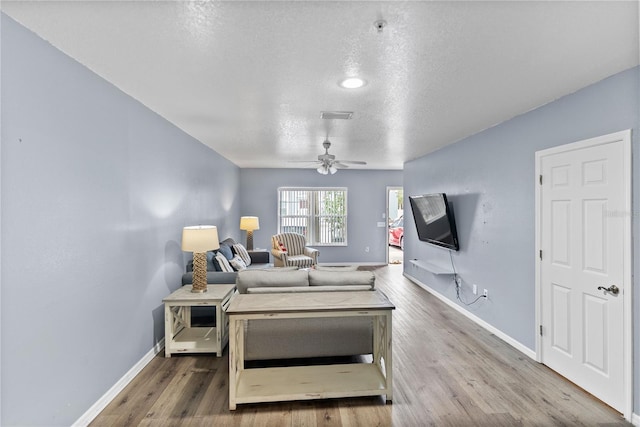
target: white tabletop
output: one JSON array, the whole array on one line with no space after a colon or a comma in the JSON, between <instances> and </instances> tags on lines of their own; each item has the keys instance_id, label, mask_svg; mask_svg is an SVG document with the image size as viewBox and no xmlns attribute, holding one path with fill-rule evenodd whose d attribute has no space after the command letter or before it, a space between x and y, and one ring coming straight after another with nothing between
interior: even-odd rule
<instances>
[{"instance_id":1,"label":"white tabletop","mask_svg":"<svg viewBox=\"0 0 640 427\"><path fill-rule=\"evenodd\" d=\"M380 290L368 291L332 292L265 294L240 294L235 296L226 310L227 314L275 313L297 312L302 311L310 312L327 311L350 311L384 309L395 309L395 307Z\"/></svg>"},{"instance_id":2,"label":"white tabletop","mask_svg":"<svg viewBox=\"0 0 640 427\"><path fill-rule=\"evenodd\" d=\"M183 286L162 300L165 302L191 302L207 300L222 300L235 289L235 284L215 284L213 285L207 285L207 292L199 293L191 292L192 285L187 285Z\"/></svg>"}]
</instances>

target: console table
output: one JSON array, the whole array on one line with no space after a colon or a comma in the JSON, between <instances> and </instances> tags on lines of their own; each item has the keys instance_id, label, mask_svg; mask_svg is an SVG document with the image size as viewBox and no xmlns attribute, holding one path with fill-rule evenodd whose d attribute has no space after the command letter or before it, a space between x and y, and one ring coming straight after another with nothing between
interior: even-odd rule
<instances>
[{"instance_id":1,"label":"console table","mask_svg":"<svg viewBox=\"0 0 640 427\"><path fill-rule=\"evenodd\" d=\"M229 321L229 409L235 410L237 404L248 403L379 395L386 395L386 401L392 401L392 311L395 307L381 291L369 291L262 294L239 294L234 297L226 311ZM262 319L341 317L366 316L373 318L373 363L335 364L331 365L295 366L245 369L244 358L244 320Z\"/></svg>"},{"instance_id":2,"label":"console table","mask_svg":"<svg viewBox=\"0 0 640 427\"><path fill-rule=\"evenodd\" d=\"M171 357L171 353L216 353L217 357L222 357L222 352L228 340L228 326L226 316L224 311L235 291L235 284L227 284L219 285L207 285L207 292L201 293L191 293L191 285L183 286L164 299L165 309L165 357ZM216 327L191 327L191 310L192 306L215 306L216 312Z\"/></svg>"}]
</instances>

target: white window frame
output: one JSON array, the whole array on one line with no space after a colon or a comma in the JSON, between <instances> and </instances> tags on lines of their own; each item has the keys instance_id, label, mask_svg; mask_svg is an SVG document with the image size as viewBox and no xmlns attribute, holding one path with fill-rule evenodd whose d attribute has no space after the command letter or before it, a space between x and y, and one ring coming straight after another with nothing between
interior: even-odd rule
<instances>
[{"instance_id":1,"label":"white window frame","mask_svg":"<svg viewBox=\"0 0 640 427\"><path fill-rule=\"evenodd\" d=\"M303 218L305 223L311 225L306 227L307 233L300 233L305 235L307 239L307 244L311 246L348 246L348 189L345 187L278 187L278 194L277 216L278 224L278 233L292 231L283 228L283 218ZM343 241L337 242L328 242L322 243L316 234L317 228L312 225L319 223L319 218L323 215L315 213L317 196L314 195L321 191L340 191L344 193L344 213L340 216L344 217L344 224L343 231L344 237ZM309 202L308 213L304 215L282 215L282 191L301 191L315 193Z\"/></svg>"}]
</instances>

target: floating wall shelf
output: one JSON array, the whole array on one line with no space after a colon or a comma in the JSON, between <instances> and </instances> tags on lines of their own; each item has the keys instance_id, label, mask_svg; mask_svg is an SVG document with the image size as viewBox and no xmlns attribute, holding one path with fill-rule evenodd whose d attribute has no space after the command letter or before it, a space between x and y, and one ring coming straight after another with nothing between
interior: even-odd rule
<instances>
[{"instance_id":1,"label":"floating wall shelf","mask_svg":"<svg viewBox=\"0 0 640 427\"><path fill-rule=\"evenodd\" d=\"M417 267L418 267L430 272L435 275L451 275L455 274L451 266L447 267L438 265L425 261L417 260L410 260L410 263Z\"/></svg>"}]
</instances>

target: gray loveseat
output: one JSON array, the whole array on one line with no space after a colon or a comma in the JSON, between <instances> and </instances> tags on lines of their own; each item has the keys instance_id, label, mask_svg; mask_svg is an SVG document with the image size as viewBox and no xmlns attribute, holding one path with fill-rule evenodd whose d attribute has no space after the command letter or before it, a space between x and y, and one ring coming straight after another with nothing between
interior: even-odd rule
<instances>
[{"instance_id":1,"label":"gray loveseat","mask_svg":"<svg viewBox=\"0 0 640 427\"><path fill-rule=\"evenodd\" d=\"M213 259L215 255L218 251L228 251L228 253L233 253L233 245L237 243L231 237L219 242L220 250L207 252L207 284L235 284L237 272L226 272L220 271ZM248 267L248 269L263 269L273 267L269 259L269 252L265 251L248 251L252 263ZM182 277L182 286L192 284L193 276L193 262L189 261L186 267L186 271Z\"/></svg>"},{"instance_id":2,"label":"gray loveseat","mask_svg":"<svg viewBox=\"0 0 640 427\"><path fill-rule=\"evenodd\" d=\"M219 242L220 250L207 252L207 284L232 284L236 282L237 272L227 272L219 271L213 260L216 253L221 250L233 253L233 245L237 243L231 237ZM191 324L194 326L215 326L215 310L211 307L201 307L195 306L191 308ZM271 268L273 265L269 263L269 253L266 251L248 251L252 261L248 269L254 270ZM192 284L193 278L193 262L191 259L187 264L186 271L182 276L182 286Z\"/></svg>"},{"instance_id":3,"label":"gray loveseat","mask_svg":"<svg viewBox=\"0 0 640 427\"><path fill-rule=\"evenodd\" d=\"M371 319L367 317L347 317L343 318L248 320L245 334L245 360L260 360L359 355L372 353L372 342L373 332ZM370 271L330 271L312 270L278 271L274 269L269 271L253 271L245 270L238 273L236 282L239 293L253 294L262 293L307 292L343 292L369 290L375 289L375 275Z\"/></svg>"}]
</instances>

